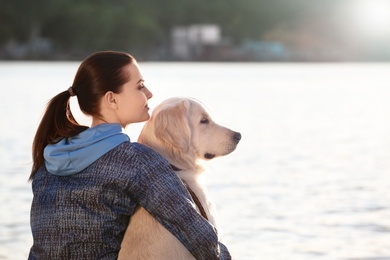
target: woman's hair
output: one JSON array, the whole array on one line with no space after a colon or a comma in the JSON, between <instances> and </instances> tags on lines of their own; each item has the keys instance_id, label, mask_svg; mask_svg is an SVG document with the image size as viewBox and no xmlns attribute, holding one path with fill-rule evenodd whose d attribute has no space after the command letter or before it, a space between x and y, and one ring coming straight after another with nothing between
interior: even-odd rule
<instances>
[{"instance_id":1,"label":"woman's hair","mask_svg":"<svg viewBox=\"0 0 390 260\"><path fill-rule=\"evenodd\" d=\"M124 84L130 80L130 75L122 68L136 61L131 55L126 53L109 51L95 53L87 57L81 64L77 72L72 86L67 90L60 93L50 100L36 133L33 143L32 149L33 165L31 174L28 180L32 180L39 168L43 165L44 161L43 151L46 146L57 142L64 138L74 136L88 128L77 123L72 114L69 107L69 103L71 95L76 95L78 100L79 107L84 114L92 116L100 116L100 101L107 91L111 91L115 93L120 93Z\"/></svg>"}]
</instances>

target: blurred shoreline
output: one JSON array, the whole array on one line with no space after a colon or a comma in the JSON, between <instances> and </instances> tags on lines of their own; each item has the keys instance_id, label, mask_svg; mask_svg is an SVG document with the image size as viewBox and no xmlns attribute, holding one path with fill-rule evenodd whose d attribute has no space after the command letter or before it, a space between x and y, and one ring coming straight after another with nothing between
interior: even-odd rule
<instances>
[{"instance_id":1,"label":"blurred shoreline","mask_svg":"<svg viewBox=\"0 0 390 260\"><path fill-rule=\"evenodd\" d=\"M337 0L321 1L293 0L289 1L281 0L268 1L264 0L246 1L169 1L164 4L157 0L143 1L86 1L82 2L70 0L27 2L23 0L0 1L0 60L80 60L93 52L104 50L114 50L132 53L140 61L167 61L286 62L355 62L390 61L390 2L385 0ZM91 16L100 18L91 20Z\"/></svg>"}]
</instances>

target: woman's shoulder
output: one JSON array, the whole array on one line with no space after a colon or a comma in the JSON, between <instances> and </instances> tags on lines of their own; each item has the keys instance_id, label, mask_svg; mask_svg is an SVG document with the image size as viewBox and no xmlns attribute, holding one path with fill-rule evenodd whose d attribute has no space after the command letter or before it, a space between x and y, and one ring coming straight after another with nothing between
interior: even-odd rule
<instances>
[{"instance_id":1,"label":"woman's shoulder","mask_svg":"<svg viewBox=\"0 0 390 260\"><path fill-rule=\"evenodd\" d=\"M158 161L164 163L166 162L165 158L164 158L159 154L150 148L142 144L134 142L125 142L118 146L115 152L116 153L122 154L130 159L131 158L143 161L151 162L151 160Z\"/></svg>"},{"instance_id":2,"label":"woman's shoulder","mask_svg":"<svg viewBox=\"0 0 390 260\"><path fill-rule=\"evenodd\" d=\"M150 148L142 144L138 143L125 142L110 151L109 157L105 157L105 161L122 169L135 169L138 171L157 172L168 171L168 169L171 169L167 160L159 154Z\"/></svg>"},{"instance_id":3,"label":"woman's shoulder","mask_svg":"<svg viewBox=\"0 0 390 260\"><path fill-rule=\"evenodd\" d=\"M151 155L155 155L157 154L155 151L148 147L140 143L134 142L125 142L120 145L119 149L123 149L122 150L131 152L136 153Z\"/></svg>"}]
</instances>

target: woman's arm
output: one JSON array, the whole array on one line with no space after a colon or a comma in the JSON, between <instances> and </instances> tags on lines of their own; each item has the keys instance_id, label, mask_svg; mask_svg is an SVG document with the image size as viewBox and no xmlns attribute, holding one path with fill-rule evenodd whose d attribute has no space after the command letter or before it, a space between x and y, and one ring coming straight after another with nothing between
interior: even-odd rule
<instances>
[{"instance_id":1,"label":"woman's arm","mask_svg":"<svg viewBox=\"0 0 390 260\"><path fill-rule=\"evenodd\" d=\"M149 155L142 156L146 161L140 163L140 172L136 177L137 188L139 189L135 198L141 206L147 210L151 215L181 241L186 248L198 259L231 259L230 255L226 247L222 244L218 242L217 232L214 227L197 212L194 204L188 192L178 177L170 167L166 160L156 154L153 153Z\"/></svg>"}]
</instances>

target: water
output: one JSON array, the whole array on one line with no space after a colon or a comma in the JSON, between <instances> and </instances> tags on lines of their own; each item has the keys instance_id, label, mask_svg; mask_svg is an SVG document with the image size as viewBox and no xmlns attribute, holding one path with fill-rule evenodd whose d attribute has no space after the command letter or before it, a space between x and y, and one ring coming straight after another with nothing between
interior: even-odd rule
<instances>
[{"instance_id":1,"label":"water","mask_svg":"<svg viewBox=\"0 0 390 260\"><path fill-rule=\"evenodd\" d=\"M321 259L369 260L390 259L390 88L390 64L300 64L210 63L140 63L148 86L155 94L149 105L153 108L164 99L174 96L194 96L207 105L216 121L242 133L243 138L236 151L226 157L216 159L206 164L208 171L205 176L211 195L216 203L226 243L236 259L282 260L287 259ZM30 184L27 180L31 166L31 144L34 133L47 100L60 91L66 90L71 83L78 66L78 62L44 62L20 63L2 62L0 66L0 137L0 259L25 259L32 242L29 225L29 209L32 198ZM127 129L131 139L135 140L143 124L136 124ZM80 121L88 123L88 119L77 115Z\"/></svg>"}]
</instances>

